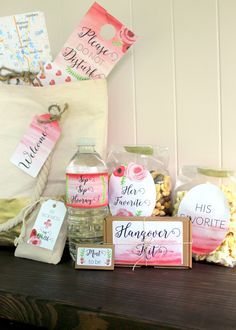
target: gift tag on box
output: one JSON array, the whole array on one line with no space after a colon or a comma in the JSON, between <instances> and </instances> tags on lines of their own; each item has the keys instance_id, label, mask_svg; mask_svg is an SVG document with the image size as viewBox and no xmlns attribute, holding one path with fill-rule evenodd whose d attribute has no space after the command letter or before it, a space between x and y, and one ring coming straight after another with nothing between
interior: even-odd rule
<instances>
[{"instance_id":1,"label":"gift tag on box","mask_svg":"<svg viewBox=\"0 0 236 330\"><path fill-rule=\"evenodd\" d=\"M42 12L30 12L32 13L21 14L10 16L0 18L0 67L4 66L10 69L12 69L18 72L25 71L38 72L40 68L39 62L51 61L52 58L46 25L44 15Z\"/></svg>"},{"instance_id":2,"label":"gift tag on box","mask_svg":"<svg viewBox=\"0 0 236 330\"><path fill-rule=\"evenodd\" d=\"M10 160L17 167L33 177L36 177L47 159L50 153L54 147L61 134L61 130L57 121L55 121L48 123L42 123L38 121L41 120L46 121L50 118L50 114L43 115L34 117L27 131L21 140Z\"/></svg>"}]
</instances>

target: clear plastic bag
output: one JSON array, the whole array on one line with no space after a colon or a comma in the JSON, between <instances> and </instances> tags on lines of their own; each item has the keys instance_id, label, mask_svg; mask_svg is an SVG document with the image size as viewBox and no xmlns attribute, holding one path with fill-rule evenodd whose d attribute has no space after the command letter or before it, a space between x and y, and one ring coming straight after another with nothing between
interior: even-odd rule
<instances>
[{"instance_id":1,"label":"clear plastic bag","mask_svg":"<svg viewBox=\"0 0 236 330\"><path fill-rule=\"evenodd\" d=\"M168 149L164 147L142 146L114 146L108 154L107 164L109 173L109 207L112 215L123 216L165 216L171 214L171 180L167 169L168 161Z\"/></svg>"},{"instance_id":2,"label":"clear plastic bag","mask_svg":"<svg viewBox=\"0 0 236 330\"><path fill-rule=\"evenodd\" d=\"M234 267L236 264L236 178L233 171L195 167L196 166L184 166L176 183L174 195L174 206L173 215L189 216L192 222L193 243L192 248L194 259L198 261L204 260L228 267Z\"/></svg>"}]
</instances>

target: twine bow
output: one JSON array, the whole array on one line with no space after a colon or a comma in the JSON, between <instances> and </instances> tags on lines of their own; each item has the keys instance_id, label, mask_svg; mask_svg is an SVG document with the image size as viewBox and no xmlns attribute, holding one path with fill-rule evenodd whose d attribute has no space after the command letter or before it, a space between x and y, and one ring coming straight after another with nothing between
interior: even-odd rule
<instances>
[{"instance_id":1,"label":"twine bow","mask_svg":"<svg viewBox=\"0 0 236 330\"><path fill-rule=\"evenodd\" d=\"M135 263L132 268L132 271L134 271L136 267L139 263L139 262L143 260L145 256L145 266L148 266L148 261L146 257L146 252L149 246L150 248L152 239L147 242L146 239L144 239L143 246L144 251L140 256Z\"/></svg>"},{"instance_id":2,"label":"twine bow","mask_svg":"<svg viewBox=\"0 0 236 330\"><path fill-rule=\"evenodd\" d=\"M9 68L3 66L3 67L0 68L0 81L3 82L7 82L9 85L12 79L16 79L17 83L15 84L19 85L21 79L24 83L28 83L30 85L37 85L42 86L41 82L37 76L38 75L38 71L37 73L33 73L29 71L25 71L19 72ZM37 83L34 82L36 81Z\"/></svg>"},{"instance_id":3,"label":"twine bow","mask_svg":"<svg viewBox=\"0 0 236 330\"><path fill-rule=\"evenodd\" d=\"M144 237L143 246L144 251L140 256L135 263L132 268L132 271L134 271L136 267L139 263L139 262L143 260L144 258L145 257L145 266L149 265L148 264L148 261L146 257L145 256L146 256L146 252L147 248L151 245L152 237L148 242L146 237ZM145 232L145 225L146 217L145 217L142 222L143 226L143 232Z\"/></svg>"},{"instance_id":4,"label":"twine bow","mask_svg":"<svg viewBox=\"0 0 236 330\"><path fill-rule=\"evenodd\" d=\"M50 115L50 118L48 119L42 119L38 118L38 122L41 123L50 123L54 121L58 121L60 120L63 113L67 110L69 106L67 102L66 104L65 102L64 107L62 111L61 108L58 104L54 104L50 106L49 105L48 111Z\"/></svg>"}]
</instances>

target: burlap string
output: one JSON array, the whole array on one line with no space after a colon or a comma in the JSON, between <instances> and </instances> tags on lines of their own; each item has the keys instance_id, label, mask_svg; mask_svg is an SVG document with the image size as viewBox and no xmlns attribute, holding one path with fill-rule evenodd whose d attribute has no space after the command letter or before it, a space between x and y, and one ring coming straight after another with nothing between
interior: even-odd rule
<instances>
[{"instance_id":1,"label":"burlap string","mask_svg":"<svg viewBox=\"0 0 236 330\"><path fill-rule=\"evenodd\" d=\"M56 104L49 106L48 111L50 114L50 118L48 119L40 119L39 117L38 122L41 123L49 123L55 121L60 121L62 115L68 108L69 107L67 103L65 103L64 108L65 109L61 110L60 106Z\"/></svg>"},{"instance_id":2,"label":"burlap string","mask_svg":"<svg viewBox=\"0 0 236 330\"><path fill-rule=\"evenodd\" d=\"M132 268L132 271L134 271L136 267L137 267L141 260L142 261L144 259L147 248L151 246L153 243L153 238L149 239L148 241L146 237L145 236L143 244L144 248L144 254L141 255L134 264ZM144 219L142 222L143 226L143 230L145 233L145 221L148 221L148 217ZM182 243L183 247L185 244L190 245L192 245L192 241L186 242L183 241ZM145 262L145 266L148 266L148 261L146 257ZM171 243L174 244L182 244L180 243Z\"/></svg>"},{"instance_id":3,"label":"burlap string","mask_svg":"<svg viewBox=\"0 0 236 330\"><path fill-rule=\"evenodd\" d=\"M144 240L143 245L144 243L144 250L145 252L148 247L149 247L152 240L151 238L148 243L145 236ZM134 265L133 264L132 271L136 270L135 269L135 268L142 259L143 261L144 256L142 255L141 254L140 258L138 258ZM144 218L142 222L143 224L143 230L145 233L145 222L146 218ZM148 261L146 257L146 264L145 266L149 265L148 264Z\"/></svg>"},{"instance_id":4,"label":"burlap string","mask_svg":"<svg viewBox=\"0 0 236 330\"><path fill-rule=\"evenodd\" d=\"M30 204L25 207L20 211L18 215L4 223L0 224L0 232L5 231L6 231L19 224L28 213L34 203L39 200L39 199L43 193L44 189L45 189L48 177L51 164L52 154L50 154L39 174Z\"/></svg>"},{"instance_id":5,"label":"burlap string","mask_svg":"<svg viewBox=\"0 0 236 330\"><path fill-rule=\"evenodd\" d=\"M16 81L17 86L21 81L22 81L27 84L32 85L42 86L41 82L38 77L37 78L38 73L33 73L29 71L23 71L19 72L9 68L5 67L1 67L0 70L0 82L6 82L8 85L14 78Z\"/></svg>"}]
</instances>

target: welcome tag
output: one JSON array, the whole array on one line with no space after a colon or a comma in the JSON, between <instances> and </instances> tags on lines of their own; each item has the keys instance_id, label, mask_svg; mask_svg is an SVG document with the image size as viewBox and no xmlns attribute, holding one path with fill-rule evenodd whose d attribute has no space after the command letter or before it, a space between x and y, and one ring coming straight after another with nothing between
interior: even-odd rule
<instances>
[{"instance_id":1,"label":"welcome tag","mask_svg":"<svg viewBox=\"0 0 236 330\"><path fill-rule=\"evenodd\" d=\"M112 244L83 244L81 245L77 245L77 255L76 259L75 268L92 269L114 270L114 245Z\"/></svg>"},{"instance_id":2,"label":"welcome tag","mask_svg":"<svg viewBox=\"0 0 236 330\"><path fill-rule=\"evenodd\" d=\"M43 115L34 117L27 131L21 140L10 160L10 161L20 169L33 177L36 177L47 159L50 153L54 147L61 134L61 130L57 121L55 121L48 123L40 123L37 119L43 120L47 120L50 118L50 114L45 114Z\"/></svg>"},{"instance_id":3,"label":"welcome tag","mask_svg":"<svg viewBox=\"0 0 236 330\"><path fill-rule=\"evenodd\" d=\"M52 200L48 200L42 204L34 225L31 231L29 241L28 239L27 243L50 250L53 250L66 214L66 208L63 202Z\"/></svg>"}]
</instances>

